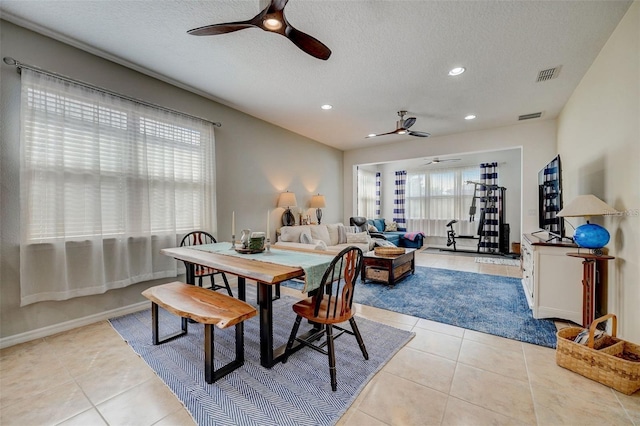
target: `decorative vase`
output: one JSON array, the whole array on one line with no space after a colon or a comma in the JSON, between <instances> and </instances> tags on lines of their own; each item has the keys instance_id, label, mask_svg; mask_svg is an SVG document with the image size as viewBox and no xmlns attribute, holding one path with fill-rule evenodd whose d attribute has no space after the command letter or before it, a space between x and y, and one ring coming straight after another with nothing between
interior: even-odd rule
<instances>
[{"instance_id":1,"label":"decorative vase","mask_svg":"<svg viewBox=\"0 0 640 426\"><path fill-rule=\"evenodd\" d=\"M577 245L582 248L597 249L604 247L609 242L610 236L607 230L601 226L596 224L587 223L576 228L574 235L574 240Z\"/></svg>"}]
</instances>

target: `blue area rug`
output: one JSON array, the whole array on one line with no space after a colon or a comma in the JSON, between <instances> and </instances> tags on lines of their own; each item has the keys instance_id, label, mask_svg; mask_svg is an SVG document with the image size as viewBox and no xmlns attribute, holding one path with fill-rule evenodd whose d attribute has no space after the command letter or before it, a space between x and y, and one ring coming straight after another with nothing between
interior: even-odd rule
<instances>
[{"instance_id":1,"label":"blue area rug","mask_svg":"<svg viewBox=\"0 0 640 426\"><path fill-rule=\"evenodd\" d=\"M407 277L392 288L382 284L371 282L364 284L359 280L355 290L354 301L363 304L477 331L552 348L556 347L556 328L553 321L534 319L527 303L520 279L507 277L426 267L416 267L415 275ZM285 286L302 289L300 284L294 281L286 281Z\"/></svg>"},{"instance_id":2,"label":"blue area rug","mask_svg":"<svg viewBox=\"0 0 640 426\"><path fill-rule=\"evenodd\" d=\"M354 337L346 334L335 340L338 391L332 392L330 382L327 356L305 347L292 355L286 364L278 364L270 369L263 368L259 361L259 320L257 316L245 321L245 365L212 384L207 384L204 379L203 325L196 323L189 324L189 334L155 347L151 342L151 312L147 310L110 320L113 327L162 379L182 402L199 425L333 425L338 421L368 382L415 334L358 317L356 319L369 354L369 360L365 360ZM276 347L286 342L295 318L291 307L296 299L283 295L280 300L274 301L274 343ZM235 356L235 328L215 329L215 369ZM165 335L180 328L180 319L161 310L160 333ZM247 301L255 301L254 286L247 285Z\"/></svg>"}]
</instances>

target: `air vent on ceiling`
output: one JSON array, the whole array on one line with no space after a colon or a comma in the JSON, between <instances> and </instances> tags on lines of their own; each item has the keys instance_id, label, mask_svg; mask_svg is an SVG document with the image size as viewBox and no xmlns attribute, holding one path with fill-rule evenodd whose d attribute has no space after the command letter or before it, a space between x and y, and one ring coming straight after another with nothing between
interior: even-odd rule
<instances>
[{"instance_id":1,"label":"air vent on ceiling","mask_svg":"<svg viewBox=\"0 0 640 426\"><path fill-rule=\"evenodd\" d=\"M561 66L557 66L557 67L541 70L538 75L536 82L542 82L547 81L553 79L557 77L560 71Z\"/></svg>"},{"instance_id":2,"label":"air vent on ceiling","mask_svg":"<svg viewBox=\"0 0 640 426\"><path fill-rule=\"evenodd\" d=\"M531 119L539 118L542 116L542 112L539 112L535 113L528 114L522 115L521 114L518 118L519 121Z\"/></svg>"}]
</instances>

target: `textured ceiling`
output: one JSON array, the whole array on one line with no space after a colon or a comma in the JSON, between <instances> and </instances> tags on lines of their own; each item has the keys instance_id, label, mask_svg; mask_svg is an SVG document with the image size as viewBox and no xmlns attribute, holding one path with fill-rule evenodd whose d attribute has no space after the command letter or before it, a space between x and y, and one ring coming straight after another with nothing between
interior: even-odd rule
<instances>
[{"instance_id":1,"label":"textured ceiling","mask_svg":"<svg viewBox=\"0 0 640 426\"><path fill-rule=\"evenodd\" d=\"M259 0L173 1L24 1L0 0L2 18L66 41L123 64L147 71L246 113L341 150L405 141L411 136L395 135L365 139L366 134L394 131L399 110L407 110L418 119L412 130L424 131L436 136L515 124L519 115L543 111L542 119L555 118L632 2L627 0L585 1L505 1L291 0L284 10L291 25L319 39L333 51L327 62L309 56L284 37L254 28L217 36L193 37L185 31L209 24L250 19L262 9ZM538 71L561 65L558 78L536 84ZM463 65L468 71L457 77L446 76L450 68ZM319 109L325 102L335 106L330 112ZM477 120L464 121L465 114L477 114Z\"/></svg>"}]
</instances>

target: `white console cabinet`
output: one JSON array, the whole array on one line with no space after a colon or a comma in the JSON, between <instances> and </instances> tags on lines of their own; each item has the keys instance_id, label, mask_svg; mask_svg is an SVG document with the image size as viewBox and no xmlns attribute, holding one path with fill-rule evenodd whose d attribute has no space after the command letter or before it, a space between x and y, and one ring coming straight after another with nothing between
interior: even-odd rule
<instances>
[{"instance_id":1,"label":"white console cabinet","mask_svg":"<svg viewBox=\"0 0 640 426\"><path fill-rule=\"evenodd\" d=\"M546 242L542 234L540 239L535 235L524 234L522 240L521 248L522 268L522 284L531 310L534 318L556 318L569 320L578 324L582 324L582 264L578 259L565 255L577 251L577 246L570 243Z\"/></svg>"}]
</instances>

